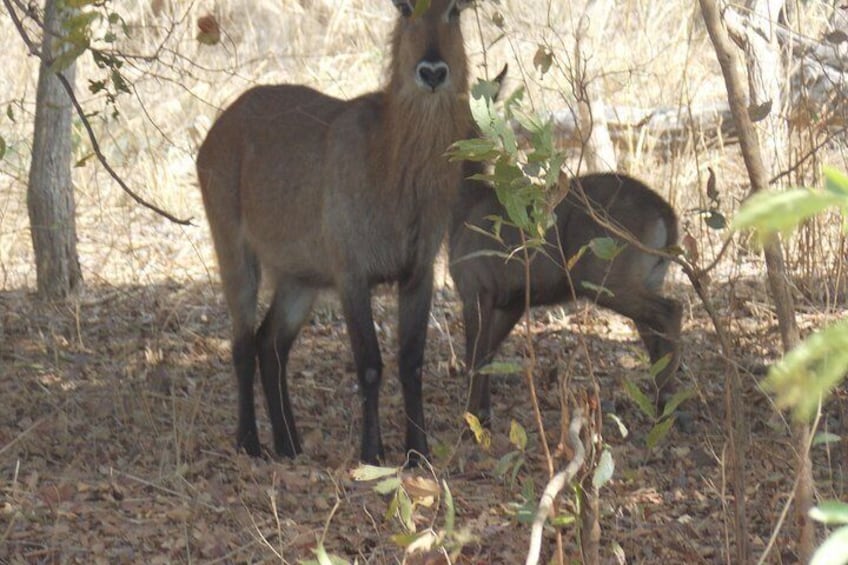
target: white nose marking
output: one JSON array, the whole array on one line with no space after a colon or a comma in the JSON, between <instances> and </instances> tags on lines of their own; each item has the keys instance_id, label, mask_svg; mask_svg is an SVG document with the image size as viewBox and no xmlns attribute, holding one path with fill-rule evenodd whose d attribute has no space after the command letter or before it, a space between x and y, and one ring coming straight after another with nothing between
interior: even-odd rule
<instances>
[{"instance_id":1,"label":"white nose marking","mask_svg":"<svg viewBox=\"0 0 848 565\"><path fill-rule=\"evenodd\" d=\"M443 85L447 82L449 75L449 68L447 64L442 61L435 62L423 61L416 66L416 83L423 88L434 91L439 87Z\"/></svg>"}]
</instances>

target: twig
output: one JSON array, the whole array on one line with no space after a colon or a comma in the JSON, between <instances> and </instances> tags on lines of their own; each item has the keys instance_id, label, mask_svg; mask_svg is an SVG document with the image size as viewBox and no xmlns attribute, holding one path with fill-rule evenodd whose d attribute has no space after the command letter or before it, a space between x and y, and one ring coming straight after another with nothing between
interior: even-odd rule
<instances>
[{"instance_id":1,"label":"twig","mask_svg":"<svg viewBox=\"0 0 848 565\"><path fill-rule=\"evenodd\" d=\"M796 496L802 480L802 473L797 473L793 484L792 493L785 502L771 536L756 565L761 565L766 562L766 558L774 547L775 543L785 521L792 504L796 500ZM810 429L813 430L817 429L821 418L821 399L820 399L817 413L814 422ZM809 453L814 436L811 432L807 438L805 449L805 453ZM799 458L805 455L799 454Z\"/></svg>"},{"instance_id":2,"label":"twig","mask_svg":"<svg viewBox=\"0 0 848 565\"><path fill-rule=\"evenodd\" d=\"M4 446L0 447L0 456L6 451L33 431L48 419L52 417L55 413L52 413L39 419L34 422L22 432L16 436Z\"/></svg>"},{"instance_id":3,"label":"twig","mask_svg":"<svg viewBox=\"0 0 848 565\"><path fill-rule=\"evenodd\" d=\"M159 207L147 201L130 188L112 167L101 150L97 138L85 113L74 92L73 87L60 70L53 71L64 88L89 138L93 151L103 167L121 188L136 202L142 206L171 221L180 225L192 225L192 218L180 219ZM46 55L44 50L39 51L36 45L28 35L9 0L2 0L19 34L32 55L39 57L42 65L48 68L56 61Z\"/></svg>"},{"instance_id":4,"label":"twig","mask_svg":"<svg viewBox=\"0 0 848 565\"><path fill-rule=\"evenodd\" d=\"M525 565L537 565L539 558L544 525L551 512L555 500L560 491L572 480L583 465L585 457L585 448L580 438L580 432L585 423L582 406L575 409L568 433L569 442L574 452L574 456L568 464L565 469L556 474L548 483L543 492L531 531L530 545Z\"/></svg>"}]
</instances>

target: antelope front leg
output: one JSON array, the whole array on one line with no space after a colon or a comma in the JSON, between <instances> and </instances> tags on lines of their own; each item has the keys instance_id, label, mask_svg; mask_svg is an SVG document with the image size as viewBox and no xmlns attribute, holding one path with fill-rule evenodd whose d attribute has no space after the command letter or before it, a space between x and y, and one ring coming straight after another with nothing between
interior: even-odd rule
<instances>
[{"instance_id":1,"label":"antelope front leg","mask_svg":"<svg viewBox=\"0 0 848 565\"><path fill-rule=\"evenodd\" d=\"M430 268L400 285L399 292L399 376L402 387L406 416L406 450L411 464L416 464L420 458L429 456L426 433L425 434L422 389L422 372L428 322L431 304L433 284L433 270Z\"/></svg>"},{"instance_id":2,"label":"antelope front leg","mask_svg":"<svg viewBox=\"0 0 848 565\"><path fill-rule=\"evenodd\" d=\"M375 464L384 458L384 451L381 436L379 418L379 394L382 372L382 364L379 345L374 326L371 307L371 294L367 282L358 277L346 276L340 286L341 299L355 362L363 405L362 436L360 458L363 462Z\"/></svg>"}]
</instances>

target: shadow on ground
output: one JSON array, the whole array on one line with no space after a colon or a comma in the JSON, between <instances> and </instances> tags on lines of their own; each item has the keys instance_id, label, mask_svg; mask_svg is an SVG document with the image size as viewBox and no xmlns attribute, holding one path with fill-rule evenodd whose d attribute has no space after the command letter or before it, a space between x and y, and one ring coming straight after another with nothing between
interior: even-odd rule
<instances>
[{"instance_id":1,"label":"shadow on ground","mask_svg":"<svg viewBox=\"0 0 848 565\"><path fill-rule=\"evenodd\" d=\"M295 345L289 367L292 399L306 453L296 460L254 460L233 451L236 392L229 362L228 321L216 288L175 283L140 287L92 287L70 305L42 304L23 291L0 292L0 461L3 523L0 554L12 562L101 562L132 561L292 562L311 557L322 534L327 551L361 563L394 563L404 555L390 537L403 531L398 519L385 517L390 500L350 478L359 442L360 404L344 324L330 302L320 306ZM572 387L590 388L592 371L603 396L630 432L626 439L611 419L605 419L604 437L617 464L613 481L601 491L603 559L611 560L618 545L629 562L721 563L731 494L725 491L723 416L725 365L705 317L682 286L670 291L686 303L683 385L692 389L693 434L673 430L663 445L648 451L644 438L651 424L624 392L621 381L628 377L649 393L646 360L629 322L598 310L536 311L532 328L539 362L535 377L550 445L557 446L560 423L558 382L567 377ZM495 383L493 444L488 453L467 438L462 442L465 383L461 375L462 339L458 305L448 289L436 296L429 337L425 386L425 408L433 452L433 468L415 472L447 481L456 504L456 526L469 534L463 544L451 537L458 563L510 563L522 561L530 529L516 518L523 491L537 498L547 479L525 381L519 376L498 377ZM792 456L787 429L755 386L765 360L774 359L777 338L761 318L733 326L744 375L751 441L748 500L753 546L762 549L792 485ZM374 301L385 366L381 413L389 465L402 464L403 412L396 376L394 302L385 292ZM498 460L514 449L506 437L513 418L530 434L525 463L514 480L497 475ZM814 454L829 473L818 482L826 497L845 495L844 465ZM416 530L444 531L445 505L414 508ZM521 360L523 339L514 333L503 348L501 358ZM573 525L562 528L570 557L579 557ZM260 433L267 446L271 439L264 408L259 410ZM572 495L561 496L561 512L573 511ZM785 543L781 554L791 558L791 546ZM550 530L543 555L550 555ZM725 297L723 308L736 307Z\"/></svg>"}]
</instances>

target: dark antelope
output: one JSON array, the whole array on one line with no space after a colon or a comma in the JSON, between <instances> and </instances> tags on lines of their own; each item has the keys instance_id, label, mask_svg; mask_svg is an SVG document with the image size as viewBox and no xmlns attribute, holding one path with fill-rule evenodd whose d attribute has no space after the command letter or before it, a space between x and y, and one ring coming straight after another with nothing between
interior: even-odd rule
<instances>
[{"instance_id":1,"label":"dark antelope","mask_svg":"<svg viewBox=\"0 0 848 565\"><path fill-rule=\"evenodd\" d=\"M676 244L678 231L675 213L666 201L638 180L618 174L593 174L571 179L568 195L556 208L557 222L548 234L545 252L533 255L530 270L530 305L545 305L563 303L583 297L633 320L653 363L669 354L669 362L657 376L658 404L665 402L673 387L672 378L679 365L681 310L680 304L659 294L670 261L627 245L612 261L603 260L590 252L584 253L568 271L562 265L594 238L615 236L594 219L592 215L617 227L648 248L660 249ZM472 376L468 409L486 423L491 417L490 383L488 375L478 373L479 369L490 362L502 341L506 338L525 310L526 275L523 263L480 251L503 251L504 247L494 239L470 229L469 225L491 232L492 222L488 216L507 216L492 189L483 183L468 180L464 183L450 229L451 273L462 301L466 338L466 368ZM514 247L521 242L516 228L503 226L501 235L507 246Z\"/></svg>"},{"instance_id":2,"label":"dark antelope","mask_svg":"<svg viewBox=\"0 0 848 565\"><path fill-rule=\"evenodd\" d=\"M372 463L384 456L377 407L383 365L371 311L371 288L378 283L396 281L399 285L399 369L406 413L406 449L426 455L421 375L432 289L433 260L443 237L461 179L461 166L442 157L449 144L468 133L467 64L459 18L466 1L432 0L424 14L415 14L415 2L393 0L400 12L392 35L388 85L382 90L344 102L301 85L260 86L245 93L219 116L200 149L197 162L200 187L217 254L223 286L233 325L232 355L238 382L239 400L237 446L255 457L261 453L255 417L253 384L257 356L277 454L293 456L302 450L287 391L286 366L290 350L320 288L334 287L340 295L363 401L361 459ZM274 288L271 306L258 330L254 331L260 273Z\"/></svg>"}]
</instances>

